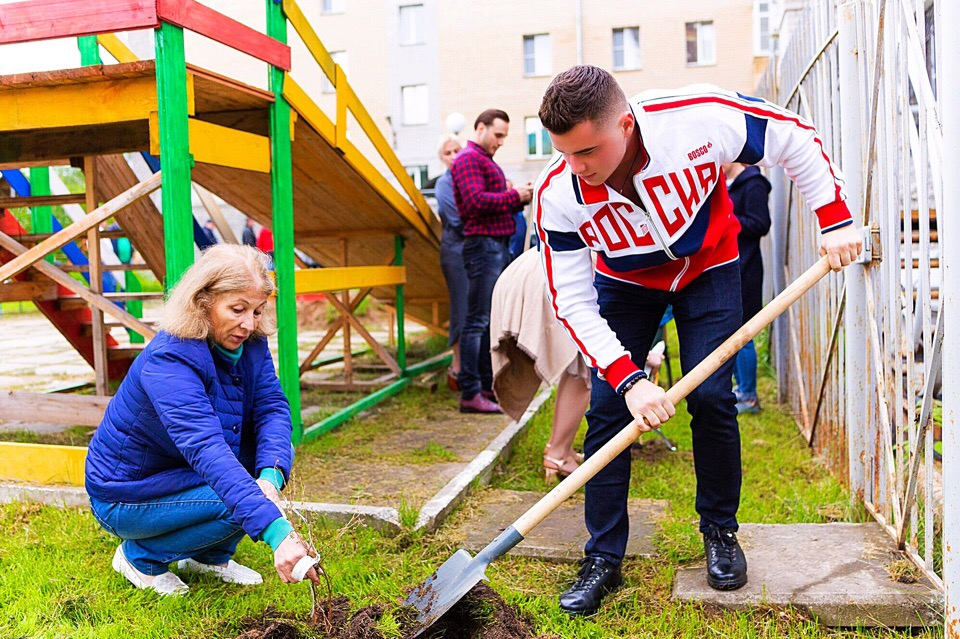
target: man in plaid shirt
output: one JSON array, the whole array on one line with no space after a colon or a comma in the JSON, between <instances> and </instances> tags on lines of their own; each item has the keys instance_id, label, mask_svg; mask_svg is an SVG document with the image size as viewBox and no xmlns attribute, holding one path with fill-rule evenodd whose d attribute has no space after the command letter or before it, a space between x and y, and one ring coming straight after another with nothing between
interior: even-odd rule
<instances>
[{"instance_id":1,"label":"man in plaid shirt","mask_svg":"<svg viewBox=\"0 0 960 639\"><path fill-rule=\"evenodd\" d=\"M496 280L509 262L509 240L515 229L513 214L532 199L532 183L508 189L503 171L492 159L508 134L509 118L503 110L489 109L480 114L475 122L475 137L457 157L450 169L456 203L464 227L463 259L468 278L468 308L460 338L461 368L459 379L461 387L460 411L468 413L502 413L493 396L489 328L492 293Z\"/></svg>"}]
</instances>

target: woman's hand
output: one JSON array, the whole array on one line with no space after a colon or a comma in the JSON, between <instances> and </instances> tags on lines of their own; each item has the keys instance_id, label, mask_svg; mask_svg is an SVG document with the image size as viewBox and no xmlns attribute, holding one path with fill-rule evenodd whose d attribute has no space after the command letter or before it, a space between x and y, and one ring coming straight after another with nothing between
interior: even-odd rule
<instances>
[{"instance_id":1,"label":"woman's hand","mask_svg":"<svg viewBox=\"0 0 960 639\"><path fill-rule=\"evenodd\" d=\"M278 490L271 482L265 479L257 479L256 482L263 492L265 496L279 508L283 511L282 499Z\"/></svg>"},{"instance_id":2,"label":"woman's hand","mask_svg":"<svg viewBox=\"0 0 960 639\"><path fill-rule=\"evenodd\" d=\"M283 583L296 583L300 580L294 578L293 571L297 563L304 557L310 556L308 550L296 533L292 533L287 536L274 553L274 565ZM307 572L304 577L319 585L320 581L318 573L319 567L313 566Z\"/></svg>"},{"instance_id":3,"label":"woman's hand","mask_svg":"<svg viewBox=\"0 0 960 639\"><path fill-rule=\"evenodd\" d=\"M635 419L641 432L646 432L652 429L657 428L675 414L675 408L664 390L659 386L645 379L639 382L627 391L625 398L629 410Z\"/></svg>"}]
</instances>

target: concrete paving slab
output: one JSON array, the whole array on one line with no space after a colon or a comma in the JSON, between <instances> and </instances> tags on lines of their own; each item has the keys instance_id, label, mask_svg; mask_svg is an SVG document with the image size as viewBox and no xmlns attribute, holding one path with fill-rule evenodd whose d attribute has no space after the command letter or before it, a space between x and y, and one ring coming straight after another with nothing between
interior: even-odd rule
<instances>
[{"instance_id":1,"label":"concrete paving slab","mask_svg":"<svg viewBox=\"0 0 960 639\"><path fill-rule=\"evenodd\" d=\"M749 583L738 591L721 592L711 589L707 583L703 564L678 570L673 591L673 599L707 603L730 609L744 609L762 605L790 606L808 613L828 627L867 626L904 627L942 624L943 599L936 589L926 578L915 584L898 583L891 578L886 566L901 558L894 543L878 524L829 523L780 525L766 524L742 524L738 536L748 561Z\"/></svg>"},{"instance_id":2,"label":"concrete paving slab","mask_svg":"<svg viewBox=\"0 0 960 639\"><path fill-rule=\"evenodd\" d=\"M589 536L584 525L584 509L582 495L574 495L552 513L519 544L511 550L509 554L561 562L573 562L582 557L583 547ZM467 524L463 547L472 552L480 551L541 498L542 493L505 490L486 491L477 507L478 513ZM629 499L630 534L627 547L627 557L649 557L657 554L652 541L657 529L657 524L666 514L669 504L667 500L641 499Z\"/></svg>"}]
</instances>

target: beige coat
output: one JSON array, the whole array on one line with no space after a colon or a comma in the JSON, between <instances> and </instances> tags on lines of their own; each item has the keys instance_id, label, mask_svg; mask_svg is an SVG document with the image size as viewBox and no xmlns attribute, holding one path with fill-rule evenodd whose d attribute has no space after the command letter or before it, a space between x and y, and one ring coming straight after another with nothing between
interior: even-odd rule
<instances>
[{"instance_id":1,"label":"beige coat","mask_svg":"<svg viewBox=\"0 0 960 639\"><path fill-rule=\"evenodd\" d=\"M566 370L589 381L590 372L581 358L577 349L557 320L546 292L545 280L537 250L531 249L515 260L500 276L493 292L490 326L491 334L491 356L494 379L494 390L505 413L518 421L536 395L542 382L554 384Z\"/></svg>"}]
</instances>

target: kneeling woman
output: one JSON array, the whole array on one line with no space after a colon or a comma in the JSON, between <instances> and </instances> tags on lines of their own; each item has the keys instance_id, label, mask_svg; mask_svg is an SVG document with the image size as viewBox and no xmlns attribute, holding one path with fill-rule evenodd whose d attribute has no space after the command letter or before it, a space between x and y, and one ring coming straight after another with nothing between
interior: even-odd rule
<instances>
[{"instance_id":1,"label":"kneeling woman","mask_svg":"<svg viewBox=\"0 0 960 639\"><path fill-rule=\"evenodd\" d=\"M267 256L248 246L218 245L205 250L173 290L165 306L160 331L137 358L108 407L90 445L86 465L86 487L93 512L102 527L122 540L113 558L113 568L139 588L180 595L189 588L168 567L176 561L181 572L209 572L230 583L257 584L263 581L258 573L231 560L244 533L273 547L275 567L283 582L295 582L294 566L309 553L279 508L279 491L288 479L293 459L290 407L280 387L266 339L274 324L265 314L267 299L276 290L267 268ZM306 576L317 582L317 574L311 567Z\"/></svg>"}]
</instances>

